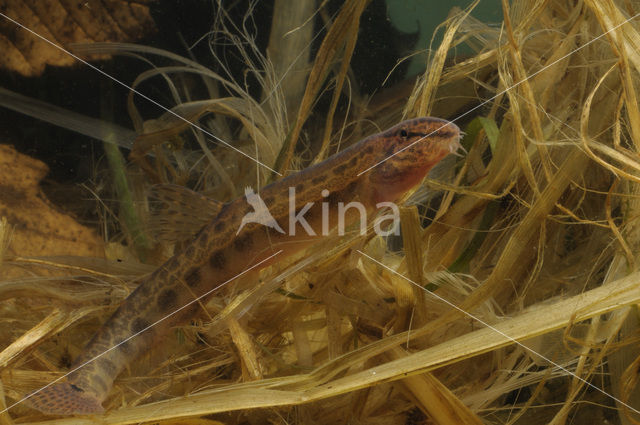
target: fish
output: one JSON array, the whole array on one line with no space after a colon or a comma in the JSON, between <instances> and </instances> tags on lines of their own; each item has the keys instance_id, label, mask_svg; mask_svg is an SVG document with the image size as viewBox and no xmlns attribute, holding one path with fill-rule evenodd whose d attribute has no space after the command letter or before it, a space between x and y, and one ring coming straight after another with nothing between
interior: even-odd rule
<instances>
[{"instance_id":1,"label":"fish","mask_svg":"<svg viewBox=\"0 0 640 425\"><path fill-rule=\"evenodd\" d=\"M146 277L99 329L75 360L64 380L49 385L28 395L24 403L46 414L65 415L99 414L116 378L130 362L151 348L166 335L172 327L183 325L196 314L200 304L192 301L206 293L250 269L259 270L302 251L342 226L346 227L363 220L382 206L398 201L408 191L420 183L430 170L445 157L462 149L460 129L454 124L441 118L421 117L404 121L384 131L367 137L321 162L269 184L257 192L247 189L245 195L225 204L212 202L208 214L215 217L197 232L179 251Z\"/></svg>"}]
</instances>

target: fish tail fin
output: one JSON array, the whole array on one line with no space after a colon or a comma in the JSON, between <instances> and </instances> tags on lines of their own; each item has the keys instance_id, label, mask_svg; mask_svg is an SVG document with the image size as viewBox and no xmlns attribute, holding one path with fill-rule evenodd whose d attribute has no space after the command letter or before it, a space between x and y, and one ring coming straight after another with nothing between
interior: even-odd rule
<instances>
[{"instance_id":1,"label":"fish tail fin","mask_svg":"<svg viewBox=\"0 0 640 425\"><path fill-rule=\"evenodd\" d=\"M68 415L75 414L93 414L102 413L104 410L99 399L95 395L69 383L58 383L33 393L25 400L26 404L46 414Z\"/></svg>"}]
</instances>

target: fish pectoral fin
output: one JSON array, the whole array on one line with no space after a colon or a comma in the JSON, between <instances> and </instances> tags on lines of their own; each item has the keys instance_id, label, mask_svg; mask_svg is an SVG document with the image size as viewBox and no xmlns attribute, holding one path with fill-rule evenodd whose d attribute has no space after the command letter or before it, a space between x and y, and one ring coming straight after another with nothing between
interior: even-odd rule
<instances>
[{"instance_id":1,"label":"fish pectoral fin","mask_svg":"<svg viewBox=\"0 0 640 425\"><path fill-rule=\"evenodd\" d=\"M178 185L167 184L152 185L148 196L151 214L149 226L153 235L157 241L169 243L173 243L186 240L190 238L219 214L224 204L199 193Z\"/></svg>"}]
</instances>

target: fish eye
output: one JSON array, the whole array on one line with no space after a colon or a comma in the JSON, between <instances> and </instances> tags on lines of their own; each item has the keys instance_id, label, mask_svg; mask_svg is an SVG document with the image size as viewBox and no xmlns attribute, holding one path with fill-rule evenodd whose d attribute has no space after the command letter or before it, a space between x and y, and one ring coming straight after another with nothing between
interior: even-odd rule
<instances>
[{"instance_id":1,"label":"fish eye","mask_svg":"<svg viewBox=\"0 0 640 425\"><path fill-rule=\"evenodd\" d=\"M400 136L404 138L408 137L408 134L406 130L404 129L403 128L400 132Z\"/></svg>"}]
</instances>

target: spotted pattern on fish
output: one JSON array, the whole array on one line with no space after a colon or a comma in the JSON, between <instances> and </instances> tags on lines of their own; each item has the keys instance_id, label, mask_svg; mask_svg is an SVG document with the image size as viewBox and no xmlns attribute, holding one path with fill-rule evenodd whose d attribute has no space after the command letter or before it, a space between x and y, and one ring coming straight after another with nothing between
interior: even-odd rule
<instances>
[{"instance_id":1,"label":"spotted pattern on fish","mask_svg":"<svg viewBox=\"0 0 640 425\"><path fill-rule=\"evenodd\" d=\"M360 201L371 212L380 201L393 202L421 181L431 168L442 159L459 148L460 131L454 124L435 118L416 118L401 123L381 133L370 136L326 160L264 187L259 193L277 223L289 232L284 234L255 223L248 224L237 234L242 218L253 210L244 196L225 205L214 219L194 236L193 240L148 276L99 329L72 365L72 369L83 366L70 374L65 381L50 386L30 396L26 403L43 412L53 414L89 414L103 412L102 406L116 378L129 363L164 337L172 327L187 323L199 306L196 302L174 314L170 313L277 252L283 250L269 262L262 262L261 268L273 261L279 261L307 247L322 236L322 202L329 202L332 227L337 224L336 213L338 202ZM305 216L317 236L311 238L301 226L289 230L289 188L296 188L295 210L299 211L308 203L315 203ZM359 215L353 210L349 216L358 221ZM328 190L329 196L322 196L322 190ZM358 173L376 166L358 177ZM141 331L135 338L127 339L133 334Z\"/></svg>"}]
</instances>

